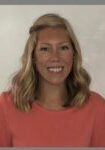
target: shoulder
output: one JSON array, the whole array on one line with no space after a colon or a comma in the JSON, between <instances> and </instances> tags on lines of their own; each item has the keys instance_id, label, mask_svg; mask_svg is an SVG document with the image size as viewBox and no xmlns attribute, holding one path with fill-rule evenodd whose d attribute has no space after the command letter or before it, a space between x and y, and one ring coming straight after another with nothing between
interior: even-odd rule
<instances>
[{"instance_id":1,"label":"shoulder","mask_svg":"<svg viewBox=\"0 0 105 150\"><path fill-rule=\"evenodd\" d=\"M89 99L93 104L100 105L104 105L105 107L105 98L103 96L96 92L92 91L90 93Z\"/></svg>"},{"instance_id":2,"label":"shoulder","mask_svg":"<svg viewBox=\"0 0 105 150\"><path fill-rule=\"evenodd\" d=\"M96 92L92 91L90 93L89 99L88 103L89 101L89 107L90 105L92 109L97 113L98 113L98 115L101 113L105 115L105 98L103 96Z\"/></svg>"},{"instance_id":3,"label":"shoulder","mask_svg":"<svg viewBox=\"0 0 105 150\"><path fill-rule=\"evenodd\" d=\"M1 93L0 94L0 108L3 107L5 109L7 109L11 107L12 105L13 107L13 99L10 91L5 91Z\"/></svg>"},{"instance_id":4,"label":"shoulder","mask_svg":"<svg viewBox=\"0 0 105 150\"><path fill-rule=\"evenodd\" d=\"M3 102L8 99L10 100L12 97L11 92L9 91L5 91L1 93L0 94L0 103Z\"/></svg>"}]
</instances>

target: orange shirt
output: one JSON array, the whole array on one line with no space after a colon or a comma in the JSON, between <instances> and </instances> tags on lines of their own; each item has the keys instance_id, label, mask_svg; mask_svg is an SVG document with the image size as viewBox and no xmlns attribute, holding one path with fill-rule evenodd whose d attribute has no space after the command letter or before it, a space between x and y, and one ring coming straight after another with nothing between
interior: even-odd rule
<instances>
[{"instance_id":1,"label":"orange shirt","mask_svg":"<svg viewBox=\"0 0 105 150\"><path fill-rule=\"evenodd\" d=\"M0 147L4 146L7 147L105 147L105 100L98 94L94 92L91 92L91 95L88 102L83 106L80 108L70 108L63 110L56 111L47 109L40 105L34 102L32 108L29 112L23 112L16 108L13 104L12 98L10 94L7 92L1 94L0 99Z\"/></svg>"}]
</instances>

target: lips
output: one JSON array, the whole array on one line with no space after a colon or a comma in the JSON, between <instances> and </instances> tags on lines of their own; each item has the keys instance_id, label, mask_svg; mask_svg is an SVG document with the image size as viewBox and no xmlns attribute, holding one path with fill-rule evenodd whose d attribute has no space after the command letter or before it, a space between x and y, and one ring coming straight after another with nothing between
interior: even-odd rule
<instances>
[{"instance_id":1,"label":"lips","mask_svg":"<svg viewBox=\"0 0 105 150\"><path fill-rule=\"evenodd\" d=\"M62 71L64 67L62 66L50 66L52 67L47 67L47 69L48 71L58 73Z\"/></svg>"}]
</instances>

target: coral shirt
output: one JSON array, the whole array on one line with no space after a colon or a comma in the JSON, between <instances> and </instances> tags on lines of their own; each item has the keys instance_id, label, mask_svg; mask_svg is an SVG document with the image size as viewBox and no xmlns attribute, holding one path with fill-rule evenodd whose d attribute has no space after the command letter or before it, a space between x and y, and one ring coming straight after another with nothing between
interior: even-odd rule
<instances>
[{"instance_id":1,"label":"coral shirt","mask_svg":"<svg viewBox=\"0 0 105 150\"><path fill-rule=\"evenodd\" d=\"M7 92L1 94L0 99L0 147L4 147L2 146L9 147L105 147L105 100L98 94L94 92L91 92L91 95L88 101L85 105L80 108L70 108L63 110L56 111L47 109L40 105L35 102L33 104L32 109L28 112L23 112L18 109L13 105L13 101L11 95Z\"/></svg>"}]
</instances>

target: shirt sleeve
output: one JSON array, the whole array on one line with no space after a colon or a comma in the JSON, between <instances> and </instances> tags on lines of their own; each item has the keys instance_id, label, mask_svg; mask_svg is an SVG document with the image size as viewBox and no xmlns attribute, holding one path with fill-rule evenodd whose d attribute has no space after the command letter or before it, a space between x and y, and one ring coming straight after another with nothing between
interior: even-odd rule
<instances>
[{"instance_id":1,"label":"shirt sleeve","mask_svg":"<svg viewBox=\"0 0 105 150\"><path fill-rule=\"evenodd\" d=\"M3 94L1 95L0 96L0 147L11 147L12 146L11 142L12 144L11 140L11 136L8 126L5 114L3 107L4 105L3 106L4 102L4 98L5 98Z\"/></svg>"},{"instance_id":2,"label":"shirt sleeve","mask_svg":"<svg viewBox=\"0 0 105 150\"><path fill-rule=\"evenodd\" d=\"M92 143L92 147L105 147L105 99L101 97L98 98L100 98L102 103L100 104L102 105L99 104L96 110L95 118L93 132L92 138L92 142L90 143Z\"/></svg>"}]
</instances>

